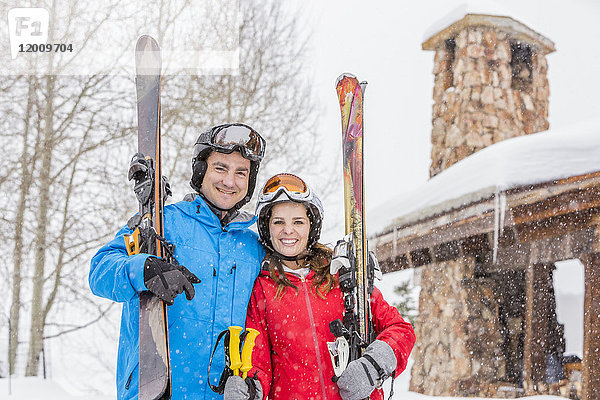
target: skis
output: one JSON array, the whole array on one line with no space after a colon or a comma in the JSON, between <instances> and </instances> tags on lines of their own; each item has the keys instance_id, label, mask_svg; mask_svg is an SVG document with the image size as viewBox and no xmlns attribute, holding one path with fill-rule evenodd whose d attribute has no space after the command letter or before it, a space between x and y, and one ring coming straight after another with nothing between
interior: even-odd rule
<instances>
[{"instance_id":1,"label":"skis","mask_svg":"<svg viewBox=\"0 0 600 400\"><path fill-rule=\"evenodd\" d=\"M170 191L168 184L162 177L161 164L160 111L160 95L161 63L160 50L156 41L145 34L138 39L135 53L138 126L138 152L133 158L130 165L129 178L135 180L134 190L139 202L139 214L127 223L135 232L127 240L129 253L143 252L161 257L172 257L173 249L163 240L163 207L166 196ZM139 314L139 400L171 399L171 375L169 355L167 313L166 305L148 291L140 293Z\"/></svg>"},{"instance_id":2,"label":"skis","mask_svg":"<svg viewBox=\"0 0 600 400\"><path fill-rule=\"evenodd\" d=\"M347 238L337 244L333 256L331 268L338 271L340 287L344 295L344 312L343 321L337 320L330 323L330 329L336 338L336 342L329 342L328 345L336 375L334 382L339 377L348 363L362 356L364 350L374 338L370 304L370 296L373 290L373 279L375 272L375 262L369 259L364 218L363 153L363 96L366 82L360 83L352 74L342 74L337 80L336 85L342 120L345 211L345 230ZM349 260L342 266L335 263L338 258Z\"/></svg>"},{"instance_id":3,"label":"skis","mask_svg":"<svg viewBox=\"0 0 600 400\"><path fill-rule=\"evenodd\" d=\"M344 189L345 207L345 234L351 233L353 238L353 257L355 261L356 277L356 312L358 320L358 332L364 343L370 343L372 334L369 285L370 286L367 269L368 261L366 233L364 218L363 151L363 98L366 82L359 83L356 77L350 74L342 74L337 80L336 85L342 120ZM358 356L362 355L363 348Z\"/></svg>"}]
</instances>

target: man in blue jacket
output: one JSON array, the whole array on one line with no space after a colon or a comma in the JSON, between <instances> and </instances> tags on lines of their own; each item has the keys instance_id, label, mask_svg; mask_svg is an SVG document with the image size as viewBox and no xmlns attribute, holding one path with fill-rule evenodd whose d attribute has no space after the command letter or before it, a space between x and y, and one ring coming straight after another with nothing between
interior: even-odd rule
<instances>
[{"instance_id":1,"label":"man in blue jacket","mask_svg":"<svg viewBox=\"0 0 600 400\"><path fill-rule=\"evenodd\" d=\"M118 399L134 399L138 397L139 361L138 357L139 293L148 289L168 304L168 317L173 399L210 399L223 397L212 392L208 385L207 371L210 354L219 333L231 325L244 326L247 306L254 281L259 272L264 252L256 234L248 228L256 221L254 216L238 210L252 198L260 162L264 156L265 141L255 130L244 124L218 125L200 135L194 147L191 184L196 193L164 208L164 232L166 240L175 245L175 257L180 265L176 266L147 254L128 255L123 236L132 232L125 225L113 240L101 248L91 261L89 284L94 294L123 303L118 356L117 377ZM213 359L211 383L216 384L224 367L224 356ZM162 283L162 277L168 282L168 289ZM176 296L185 291L186 296Z\"/></svg>"}]
</instances>

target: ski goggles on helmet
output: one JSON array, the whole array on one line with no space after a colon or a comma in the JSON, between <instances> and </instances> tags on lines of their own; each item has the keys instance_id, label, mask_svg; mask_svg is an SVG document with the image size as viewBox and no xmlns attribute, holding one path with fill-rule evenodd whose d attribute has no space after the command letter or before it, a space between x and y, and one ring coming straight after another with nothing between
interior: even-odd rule
<instances>
[{"instance_id":1,"label":"ski goggles on helmet","mask_svg":"<svg viewBox=\"0 0 600 400\"><path fill-rule=\"evenodd\" d=\"M201 135L196 143L194 150L194 159L207 145L217 151L228 154L239 150L243 157L252 161L256 161L260 162L264 156L266 144L265 140L255 130L248 126L243 124L228 124L217 126Z\"/></svg>"},{"instance_id":2,"label":"ski goggles on helmet","mask_svg":"<svg viewBox=\"0 0 600 400\"><path fill-rule=\"evenodd\" d=\"M264 186L259 201L266 202L276 199L283 191L290 200L299 201L309 201L312 197L312 193L304 181L295 175L287 173L280 173L269 179Z\"/></svg>"}]
</instances>

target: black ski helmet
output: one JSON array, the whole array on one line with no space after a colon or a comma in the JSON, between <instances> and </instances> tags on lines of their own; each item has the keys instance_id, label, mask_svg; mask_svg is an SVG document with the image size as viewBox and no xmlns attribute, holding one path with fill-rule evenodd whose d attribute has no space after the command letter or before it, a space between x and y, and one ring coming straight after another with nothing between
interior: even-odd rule
<instances>
[{"instance_id":1,"label":"black ski helmet","mask_svg":"<svg viewBox=\"0 0 600 400\"><path fill-rule=\"evenodd\" d=\"M260 163L264 156L266 145L265 141L256 130L246 124L238 123L229 123L215 126L208 130L200 134L194 146L192 161L192 176L190 181L190 185L196 192L200 194L200 190L207 168L207 159L211 152L215 151L228 154L238 150L244 158L250 160L250 168L247 195L239 202L230 209L235 211L250 201L254 191Z\"/></svg>"},{"instance_id":2,"label":"black ski helmet","mask_svg":"<svg viewBox=\"0 0 600 400\"><path fill-rule=\"evenodd\" d=\"M258 218L257 225L260 241L270 250L275 251L270 240L269 221L272 207L277 203L289 201L299 203L305 206L310 223L310 230L306 249L310 250L314 244L316 244L320 236L324 214L324 210L321 201L306 183L300 178L295 175L287 173L280 173L270 178L265 184L259 195L255 214Z\"/></svg>"}]
</instances>

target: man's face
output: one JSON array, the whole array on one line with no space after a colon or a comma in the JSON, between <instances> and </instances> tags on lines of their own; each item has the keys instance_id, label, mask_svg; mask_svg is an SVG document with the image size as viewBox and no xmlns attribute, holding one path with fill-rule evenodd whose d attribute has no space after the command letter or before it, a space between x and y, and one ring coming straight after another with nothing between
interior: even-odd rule
<instances>
[{"instance_id":1,"label":"man's face","mask_svg":"<svg viewBox=\"0 0 600 400\"><path fill-rule=\"evenodd\" d=\"M213 151L206 160L207 164L207 170L204 177L200 191L211 203L222 209L229 210L246 196L248 188L248 184L250 169L250 161L244 158L239 152L235 151L229 154L226 154Z\"/></svg>"}]
</instances>

